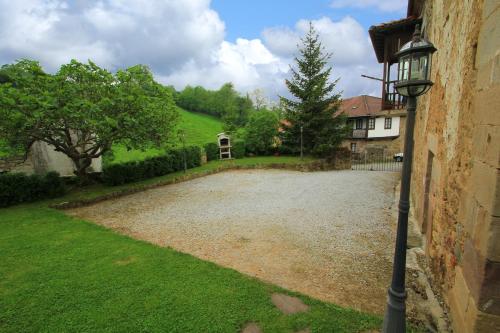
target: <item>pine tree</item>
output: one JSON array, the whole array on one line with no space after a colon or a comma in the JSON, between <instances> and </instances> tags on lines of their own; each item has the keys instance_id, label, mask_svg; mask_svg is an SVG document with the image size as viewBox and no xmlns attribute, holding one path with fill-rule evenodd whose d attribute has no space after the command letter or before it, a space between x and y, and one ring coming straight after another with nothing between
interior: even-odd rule
<instances>
[{"instance_id":1,"label":"pine tree","mask_svg":"<svg viewBox=\"0 0 500 333\"><path fill-rule=\"evenodd\" d=\"M296 69L290 66L292 76L290 80L286 80L286 84L290 92L295 98L294 100L279 96L285 111L285 118L290 126L283 132L282 143L293 152L298 152L300 148L300 128L303 127L303 141L304 151L315 155L324 156L331 154L340 143L347 133L345 116L337 114L340 102L340 94L334 92L338 79L330 82L330 76L332 68L327 65L332 54L325 53L318 34L310 22L308 33L301 40L302 44L299 48L300 57L295 57Z\"/></svg>"}]
</instances>

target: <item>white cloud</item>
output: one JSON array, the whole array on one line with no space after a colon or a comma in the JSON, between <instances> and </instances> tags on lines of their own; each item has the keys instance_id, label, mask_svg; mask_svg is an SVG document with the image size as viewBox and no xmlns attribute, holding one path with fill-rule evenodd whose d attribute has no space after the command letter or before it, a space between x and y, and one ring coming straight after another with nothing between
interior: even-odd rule
<instances>
[{"instance_id":1,"label":"white cloud","mask_svg":"<svg viewBox=\"0 0 500 333\"><path fill-rule=\"evenodd\" d=\"M224 40L225 25L216 12L210 8L210 0L154 0L146 1L124 0L67 1L63 0L28 0L18 1L0 0L0 64L9 63L21 58L37 59L49 71L54 71L73 58L83 61L90 59L112 71L139 63L149 65L158 79L165 84L173 84L180 90L186 85L200 85L214 89L226 82L232 82L239 91L246 92L259 88L264 89L268 96L274 97L278 94L287 94L284 80L289 74L289 68L301 36L308 30L308 20L299 20L294 28L272 27L262 32L262 39L251 39L239 38L234 43ZM377 76L382 70L376 62L366 32L358 22L349 16L339 21L323 18L313 21L327 51L332 53L333 77L342 77L338 88L344 91L346 96L379 91L379 83L360 78L361 73Z\"/></svg>"},{"instance_id":2,"label":"white cloud","mask_svg":"<svg viewBox=\"0 0 500 333\"><path fill-rule=\"evenodd\" d=\"M0 61L5 62L22 57L29 57L40 60L49 70L55 70L63 63L75 58L84 61L91 58L101 65L112 69L142 63L150 65L156 73L167 74L191 59L203 59L223 41L225 27L215 11L210 10L210 0L186 0L182 1L170 0L165 1L155 0L144 2L129 0L85 1L74 1L38 0L18 1L0 0Z\"/></svg>"},{"instance_id":3,"label":"white cloud","mask_svg":"<svg viewBox=\"0 0 500 333\"><path fill-rule=\"evenodd\" d=\"M275 27L271 28L268 28L263 31L262 36L267 46L270 50L278 55L288 57L294 54L297 50L297 46L300 41L300 36L298 32L291 29L287 27Z\"/></svg>"},{"instance_id":4,"label":"white cloud","mask_svg":"<svg viewBox=\"0 0 500 333\"><path fill-rule=\"evenodd\" d=\"M311 21L315 29L319 34L325 51L332 54L329 65L333 66L332 79L339 78L338 89L343 92L343 96L348 97L361 94L373 94L380 95L380 82L362 78L361 74L373 76L379 76L382 69L376 60L367 32L356 20L348 16L338 21L334 21L326 17ZM300 43L300 36L304 36L309 28L309 20L299 20L293 30L286 27L275 27L264 30L262 34L266 46L281 57L290 61L297 52L297 43Z\"/></svg>"},{"instance_id":5,"label":"white cloud","mask_svg":"<svg viewBox=\"0 0 500 333\"><path fill-rule=\"evenodd\" d=\"M259 39L249 40L240 38L234 43L223 41L220 46L212 55L211 60L207 63L202 63L194 61L189 62L169 76L162 77L161 81L172 84L180 88L189 85L199 84L212 89L218 88L226 82L232 82L240 91L244 92L252 90L258 87L265 88L270 94L274 94L274 89L276 85L283 86L284 75L288 72L288 65L279 58L271 53L262 43Z\"/></svg>"},{"instance_id":6,"label":"white cloud","mask_svg":"<svg viewBox=\"0 0 500 333\"><path fill-rule=\"evenodd\" d=\"M357 8L362 9L371 8L375 8L381 11L388 12L403 12L407 9L408 0L333 0L330 6L333 8Z\"/></svg>"}]
</instances>

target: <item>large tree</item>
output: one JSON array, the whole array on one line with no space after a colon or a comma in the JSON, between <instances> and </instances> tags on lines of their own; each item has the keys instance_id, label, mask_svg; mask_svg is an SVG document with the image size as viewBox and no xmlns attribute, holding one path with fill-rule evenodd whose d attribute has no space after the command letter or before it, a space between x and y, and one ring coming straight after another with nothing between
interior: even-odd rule
<instances>
[{"instance_id":1,"label":"large tree","mask_svg":"<svg viewBox=\"0 0 500 333\"><path fill-rule=\"evenodd\" d=\"M340 102L340 94L334 91L338 80L330 80L332 67L327 65L332 54L325 53L318 34L310 22L308 34L302 39L299 48L299 57L295 57L296 68L290 66L292 76L290 80L286 80L287 87L294 99L280 97L281 103L285 110L285 118L288 125L282 136L283 144L287 146L293 151L298 151L300 147L301 127L303 128L303 144L305 152L323 156L330 154L340 143L346 134L346 122L344 116L337 114Z\"/></svg>"},{"instance_id":2,"label":"large tree","mask_svg":"<svg viewBox=\"0 0 500 333\"><path fill-rule=\"evenodd\" d=\"M29 60L22 60L12 64L2 66L0 70L0 139L6 142L12 148L27 153L33 143L37 141L45 142L66 155L74 162L75 174L85 179L93 158L97 158L109 151L114 143L119 143L131 148L141 149L153 145L160 146L170 140L178 116L170 90L154 81L152 74L146 66L138 65L113 74L90 61L86 64L73 60L68 64L63 65L56 74L51 75L44 72L38 62Z\"/></svg>"}]
</instances>

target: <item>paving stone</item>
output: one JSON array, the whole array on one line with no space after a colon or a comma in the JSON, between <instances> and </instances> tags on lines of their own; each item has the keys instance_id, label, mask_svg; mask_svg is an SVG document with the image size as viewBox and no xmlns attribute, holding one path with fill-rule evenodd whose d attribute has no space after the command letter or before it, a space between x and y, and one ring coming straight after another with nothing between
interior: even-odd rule
<instances>
[{"instance_id":1,"label":"paving stone","mask_svg":"<svg viewBox=\"0 0 500 333\"><path fill-rule=\"evenodd\" d=\"M303 303L299 298L290 296L283 294L277 293L273 293L271 297L273 304L285 314L292 314L301 312L305 312L309 310L309 306Z\"/></svg>"},{"instance_id":2,"label":"paving stone","mask_svg":"<svg viewBox=\"0 0 500 333\"><path fill-rule=\"evenodd\" d=\"M252 322L253 323L248 323L243 329L241 332L242 333L262 333L261 329L260 328L257 324Z\"/></svg>"},{"instance_id":3,"label":"paving stone","mask_svg":"<svg viewBox=\"0 0 500 333\"><path fill-rule=\"evenodd\" d=\"M311 330L308 328L306 328L299 331L294 332L296 333L311 333Z\"/></svg>"}]
</instances>

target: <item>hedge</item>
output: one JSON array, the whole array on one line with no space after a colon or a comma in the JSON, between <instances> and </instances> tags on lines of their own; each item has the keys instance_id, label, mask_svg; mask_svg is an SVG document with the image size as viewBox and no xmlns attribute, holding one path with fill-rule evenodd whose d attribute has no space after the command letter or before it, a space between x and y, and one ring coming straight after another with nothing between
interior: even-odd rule
<instances>
[{"instance_id":1,"label":"hedge","mask_svg":"<svg viewBox=\"0 0 500 333\"><path fill-rule=\"evenodd\" d=\"M232 144L231 153L231 157L236 159L244 157L246 152L245 147L245 142L241 140L237 140Z\"/></svg>"},{"instance_id":2,"label":"hedge","mask_svg":"<svg viewBox=\"0 0 500 333\"><path fill-rule=\"evenodd\" d=\"M142 161L136 161L117 164L111 164L103 169L102 179L104 183L114 186L141 180L164 175L184 169L184 148L179 148L172 150L161 156L148 158ZM191 146L185 148L186 164L187 168L192 168L201 165L201 151L200 147Z\"/></svg>"},{"instance_id":3,"label":"hedge","mask_svg":"<svg viewBox=\"0 0 500 333\"><path fill-rule=\"evenodd\" d=\"M207 158L207 161L218 160L219 158L219 148L217 143L209 143L204 146Z\"/></svg>"},{"instance_id":4,"label":"hedge","mask_svg":"<svg viewBox=\"0 0 500 333\"><path fill-rule=\"evenodd\" d=\"M43 199L53 198L62 195L67 191L63 180L57 172L50 172L44 175L27 175L23 173L10 173L0 174L0 207L4 207L25 202L30 202Z\"/></svg>"}]
</instances>

